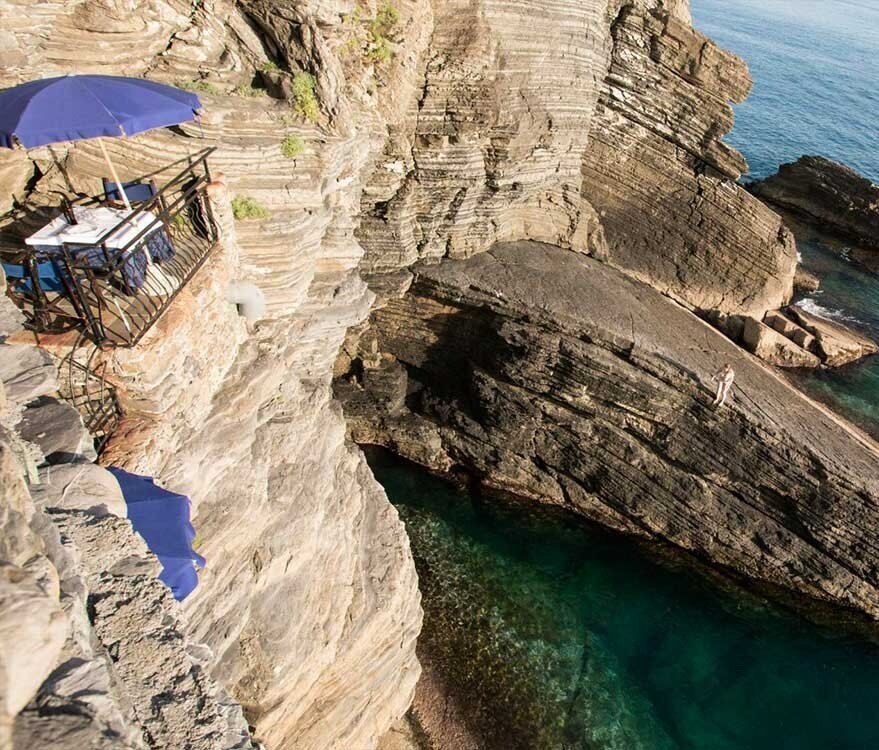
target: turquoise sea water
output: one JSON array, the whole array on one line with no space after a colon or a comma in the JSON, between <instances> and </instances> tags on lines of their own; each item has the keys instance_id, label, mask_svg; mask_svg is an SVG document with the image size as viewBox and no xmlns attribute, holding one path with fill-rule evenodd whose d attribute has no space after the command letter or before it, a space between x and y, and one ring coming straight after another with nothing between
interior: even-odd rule
<instances>
[{"instance_id":1,"label":"turquoise sea water","mask_svg":"<svg viewBox=\"0 0 879 750\"><path fill-rule=\"evenodd\" d=\"M746 59L755 82L751 96L736 108L736 126L725 139L743 153L750 164L750 176L759 179L775 172L780 164L807 154L820 154L847 164L879 182L879 0L692 0L694 25L719 44ZM856 262L845 244L829 242L801 227L796 233L804 267L822 277L822 290L806 297L807 308L855 327L879 340L879 275ZM799 385L879 438L879 355L850 367L795 378Z\"/></svg>"},{"instance_id":2,"label":"turquoise sea water","mask_svg":"<svg viewBox=\"0 0 879 750\"><path fill-rule=\"evenodd\" d=\"M381 452L369 452L371 466L405 521L418 569L426 618L420 646L444 669L453 692L462 698L468 720L487 739L486 748L536 750L583 748L593 750L866 750L879 747L879 646L860 639L820 629L757 598L725 590L681 566L649 555L632 541L590 528L539 508L506 507L495 500L485 503Z\"/></svg>"}]
</instances>

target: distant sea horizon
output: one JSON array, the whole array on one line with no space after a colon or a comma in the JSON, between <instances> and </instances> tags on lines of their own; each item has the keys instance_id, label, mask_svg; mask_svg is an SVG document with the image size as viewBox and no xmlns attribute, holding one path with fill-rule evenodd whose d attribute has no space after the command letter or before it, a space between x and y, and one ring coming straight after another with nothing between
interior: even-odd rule
<instances>
[{"instance_id":1,"label":"distant sea horizon","mask_svg":"<svg viewBox=\"0 0 879 750\"><path fill-rule=\"evenodd\" d=\"M879 0L691 0L694 26L720 46L740 56L748 63L755 86L747 101L734 107L736 118L734 129L724 140L744 154L750 166L749 178L759 179L775 172L780 164L792 161L805 154L824 156L843 163L879 183L879 171Z\"/></svg>"}]
</instances>

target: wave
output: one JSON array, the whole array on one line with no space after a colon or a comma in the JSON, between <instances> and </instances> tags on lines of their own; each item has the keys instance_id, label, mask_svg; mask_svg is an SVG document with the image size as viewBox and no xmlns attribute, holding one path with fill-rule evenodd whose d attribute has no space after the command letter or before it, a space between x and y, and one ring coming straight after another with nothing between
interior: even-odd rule
<instances>
[{"instance_id":1,"label":"wave","mask_svg":"<svg viewBox=\"0 0 879 750\"><path fill-rule=\"evenodd\" d=\"M841 310L831 309L820 305L817 301L812 298L806 298L796 303L796 306L808 313L829 320L865 325L862 320Z\"/></svg>"}]
</instances>

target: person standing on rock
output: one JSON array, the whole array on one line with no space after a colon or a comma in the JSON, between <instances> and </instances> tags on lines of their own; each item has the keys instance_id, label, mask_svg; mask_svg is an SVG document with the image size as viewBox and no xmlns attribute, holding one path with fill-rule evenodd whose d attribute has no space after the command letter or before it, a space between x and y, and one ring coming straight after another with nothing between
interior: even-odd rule
<instances>
[{"instance_id":1,"label":"person standing on rock","mask_svg":"<svg viewBox=\"0 0 879 750\"><path fill-rule=\"evenodd\" d=\"M729 394L733 384L735 376L735 372L730 364L728 362L711 378L718 383L716 395L711 407L718 407L723 406Z\"/></svg>"}]
</instances>

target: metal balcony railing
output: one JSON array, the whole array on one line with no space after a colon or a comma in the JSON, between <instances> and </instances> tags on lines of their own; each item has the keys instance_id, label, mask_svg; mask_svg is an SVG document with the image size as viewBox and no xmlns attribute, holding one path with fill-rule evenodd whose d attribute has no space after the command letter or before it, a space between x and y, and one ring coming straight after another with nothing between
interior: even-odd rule
<instances>
[{"instance_id":1,"label":"metal balcony railing","mask_svg":"<svg viewBox=\"0 0 879 750\"><path fill-rule=\"evenodd\" d=\"M122 207L116 186L108 184L104 195L74 200L65 220L62 216L27 239L28 248L22 248L18 260L25 272L10 284L11 295L24 310L28 324L34 331L47 332L78 328L101 347L134 346L157 321L216 246L217 230L206 188L211 179L207 159L214 149L207 149L126 184L126 195L143 197L128 211ZM77 227L94 230L87 240L77 241Z\"/></svg>"},{"instance_id":2,"label":"metal balcony railing","mask_svg":"<svg viewBox=\"0 0 879 750\"><path fill-rule=\"evenodd\" d=\"M59 396L77 409L82 417L84 425L94 439L96 451L100 453L121 419L121 413L115 388L107 377L107 363L100 357L102 350L81 333L75 345L61 361L59 366L60 384Z\"/></svg>"}]
</instances>

